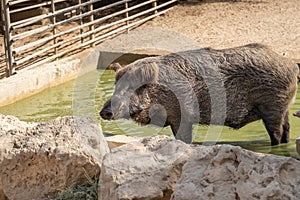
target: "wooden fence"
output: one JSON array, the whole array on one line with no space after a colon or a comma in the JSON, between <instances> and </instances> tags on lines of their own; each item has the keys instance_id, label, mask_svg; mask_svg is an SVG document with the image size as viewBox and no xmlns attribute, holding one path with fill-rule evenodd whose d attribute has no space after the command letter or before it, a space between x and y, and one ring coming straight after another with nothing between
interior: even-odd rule
<instances>
[{"instance_id":1,"label":"wooden fence","mask_svg":"<svg viewBox=\"0 0 300 200\"><path fill-rule=\"evenodd\" d=\"M1 37L3 38L2 49L0 52L0 78L8 77L22 70L32 68L61 57L71 55L93 46L108 38L127 31L151 19L168 11L177 0L1 0Z\"/></svg>"}]
</instances>

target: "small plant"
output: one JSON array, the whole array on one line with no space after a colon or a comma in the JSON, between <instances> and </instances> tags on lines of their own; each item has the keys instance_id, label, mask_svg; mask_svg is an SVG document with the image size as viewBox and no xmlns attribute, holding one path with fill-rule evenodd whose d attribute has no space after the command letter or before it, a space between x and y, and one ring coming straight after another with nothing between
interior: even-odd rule
<instances>
[{"instance_id":1,"label":"small plant","mask_svg":"<svg viewBox=\"0 0 300 200\"><path fill-rule=\"evenodd\" d=\"M49 198L49 200L97 200L98 198L98 179L93 179L90 177L85 169L86 168L82 168L84 172L85 177L87 178L88 184L89 185L83 186L77 186L77 187L73 189L71 188L67 188L59 192L56 197L52 198Z\"/></svg>"},{"instance_id":2,"label":"small plant","mask_svg":"<svg viewBox=\"0 0 300 200\"><path fill-rule=\"evenodd\" d=\"M73 189L69 188L63 190L58 193L56 197L52 198L49 198L49 200L97 200L98 198L98 180L94 180L91 184L84 186L77 186L77 187Z\"/></svg>"}]
</instances>

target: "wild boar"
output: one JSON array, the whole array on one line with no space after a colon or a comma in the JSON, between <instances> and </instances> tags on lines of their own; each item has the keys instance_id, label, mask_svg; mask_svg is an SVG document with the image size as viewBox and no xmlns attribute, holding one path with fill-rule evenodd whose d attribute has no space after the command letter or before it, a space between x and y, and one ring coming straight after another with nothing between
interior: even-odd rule
<instances>
[{"instance_id":1,"label":"wild boar","mask_svg":"<svg viewBox=\"0 0 300 200\"><path fill-rule=\"evenodd\" d=\"M296 95L299 69L296 63L274 52L264 45L258 44L249 44L244 46L220 50L209 48L205 48L169 54L163 56L144 58L125 66L115 63L109 66L117 72L115 90L112 96L104 105L100 113L102 119L111 120L122 118L132 119L141 124L155 124L161 126L170 126L175 137L187 143L192 143L192 125L197 123L203 125L223 125L238 129L251 122L262 119L271 140L271 145L288 142L290 128L288 116L288 109Z\"/></svg>"}]
</instances>

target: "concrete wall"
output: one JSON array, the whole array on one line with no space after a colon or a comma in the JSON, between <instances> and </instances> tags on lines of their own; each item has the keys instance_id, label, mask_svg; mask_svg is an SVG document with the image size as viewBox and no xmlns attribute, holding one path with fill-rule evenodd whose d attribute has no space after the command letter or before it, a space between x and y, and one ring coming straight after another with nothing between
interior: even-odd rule
<instances>
[{"instance_id":1,"label":"concrete wall","mask_svg":"<svg viewBox=\"0 0 300 200\"><path fill-rule=\"evenodd\" d=\"M24 71L9 78L4 79L0 80L0 94L1 92L0 101L0 106L6 105L27 97L37 93L49 87L57 85L69 80L75 78L80 61L79 59L70 60L66 61L62 60L58 62L47 64L47 65Z\"/></svg>"},{"instance_id":2,"label":"concrete wall","mask_svg":"<svg viewBox=\"0 0 300 200\"><path fill-rule=\"evenodd\" d=\"M77 77L79 70L82 66L82 59L86 53L79 56L63 59L47 64L27 70L22 71L8 78L0 79L0 106L8 105L17 101L35 94L47 88L58 85L73 79Z\"/></svg>"}]
</instances>

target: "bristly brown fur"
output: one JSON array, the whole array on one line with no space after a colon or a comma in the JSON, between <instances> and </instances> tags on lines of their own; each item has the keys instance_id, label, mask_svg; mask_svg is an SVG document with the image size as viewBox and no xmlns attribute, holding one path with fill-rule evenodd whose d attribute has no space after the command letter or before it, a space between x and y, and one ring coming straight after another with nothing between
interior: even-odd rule
<instances>
[{"instance_id":1,"label":"bristly brown fur","mask_svg":"<svg viewBox=\"0 0 300 200\"><path fill-rule=\"evenodd\" d=\"M159 69L156 63L154 62L146 62L145 64L141 65L137 65L133 73L135 75L135 79L139 80L141 82L146 83L150 83L157 82L158 78Z\"/></svg>"},{"instance_id":2,"label":"bristly brown fur","mask_svg":"<svg viewBox=\"0 0 300 200\"><path fill-rule=\"evenodd\" d=\"M134 62L116 71L116 80L119 80L124 74L128 73L129 76L131 81L134 81L141 84L142 83L154 83L158 81L159 68L156 62L156 58L145 58L145 59Z\"/></svg>"},{"instance_id":3,"label":"bristly brown fur","mask_svg":"<svg viewBox=\"0 0 300 200\"><path fill-rule=\"evenodd\" d=\"M297 90L299 77L299 64L279 55L264 45L258 44L250 44L243 46L222 50L207 48L187 51L156 57L150 57L138 60L117 70L116 75L116 83L124 76L124 82L119 82L118 86L123 86L114 95L125 102L130 98L128 108L131 118L143 124L152 123L165 126L170 125L173 132L177 139L190 143L192 139L192 124L198 123L204 125L214 124L227 126L238 129L251 122L262 119L269 134L272 145L289 142L289 129L288 110ZM161 105L164 109L153 109L154 104ZM109 109L110 103L107 103L105 109ZM117 117L122 118L120 110ZM126 104L121 102L116 105Z\"/></svg>"}]
</instances>

